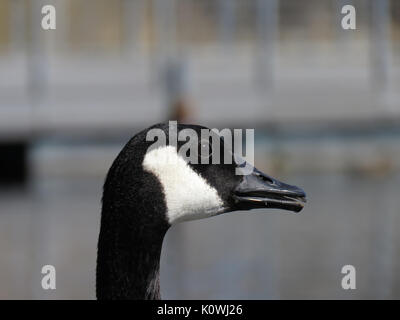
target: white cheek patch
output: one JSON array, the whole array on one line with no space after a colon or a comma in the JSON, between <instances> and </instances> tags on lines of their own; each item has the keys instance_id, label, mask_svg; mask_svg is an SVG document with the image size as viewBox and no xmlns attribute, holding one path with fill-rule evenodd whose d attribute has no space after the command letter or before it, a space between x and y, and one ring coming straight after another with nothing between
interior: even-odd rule
<instances>
[{"instance_id":1,"label":"white cheek patch","mask_svg":"<svg viewBox=\"0 0 400 320\"><path fill-rule=\"evenodd\" d=\"M167 146L152 150L146 154L143 162L143 166L145 170L155 175L159 180L163 188L166 199L167 210L167 214L170 224L181 221L199 219L215 215L223 210L223 202L219 196L215 188L211 187L206 180L193 170L186 162L183 158L179 156L174 146Z\"/></svg>"}]
</instances>

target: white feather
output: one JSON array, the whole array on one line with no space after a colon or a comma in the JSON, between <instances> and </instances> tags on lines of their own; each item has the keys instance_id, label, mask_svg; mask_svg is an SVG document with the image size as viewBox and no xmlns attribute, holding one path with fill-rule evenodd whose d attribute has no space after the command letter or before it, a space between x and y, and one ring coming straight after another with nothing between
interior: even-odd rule
<instances>
[{"instance_id":1,"label":"white feather","mask_svg":"<svg viewBox=\"0 0 400 320\"><path fill-rule=\"evenodd\" d=\"M168 221L172 224L177 222L204 218L215 215L223 210L223 202L219 196L217 190L209 185L206 180L193 170L177 152L174 146L165 146L150 151L146 154L143 162L143 166L145 170L154 174L159 180L163 188L166 200Z\"/></svg>"}]
</instances>

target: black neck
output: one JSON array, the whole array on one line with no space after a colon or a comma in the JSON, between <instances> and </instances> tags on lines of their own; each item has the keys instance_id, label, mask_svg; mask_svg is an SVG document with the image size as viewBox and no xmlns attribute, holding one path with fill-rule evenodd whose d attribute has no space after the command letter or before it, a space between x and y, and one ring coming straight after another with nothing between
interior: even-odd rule
<instances>
[{"instance_id":1,"label":"black neck","mask_svg":"<svg viewBox=\"0 0 400 320\"><path fill-rule=\"evenodd\" d=\"M159 273L160 259L163 239L169 227L165 214L167 210L163 195L163 190L161 184L155 176L141 169L144 152L140 152L140 148L132 148L130 144L136 142L134 137L124 148L115 160L107 175L103 190L101 223L98 247L96 282L97 299L160 299ZM148 147L143 145L144 150Z\"/></svg>"},{"instance_id":2,"label":"black neck","mask_svg":"<svg viewBox=\"0 0 400 320\"><path fill-rule=\"evenodd\" d=\"M160 299L159 271L160 263L160 258L163 239L168 227L163 223L159 225L149 225L143 224L131 225L126 221L121 221L117 218L107 220L108 216L103 213L98 248L97 273L97 285L96 290L98 299Z\"/></svg>"}]
</instances>

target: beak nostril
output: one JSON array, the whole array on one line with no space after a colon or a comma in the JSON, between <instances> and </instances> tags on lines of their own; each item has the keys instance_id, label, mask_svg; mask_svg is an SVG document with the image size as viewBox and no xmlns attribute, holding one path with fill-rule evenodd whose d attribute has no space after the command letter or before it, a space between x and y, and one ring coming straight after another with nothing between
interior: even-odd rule
<instances>
[{"instance_id":1,"label":"beak nostril","mask_svg":"<svg viewBox=\"0 0 400 320\"><path fill-rule=\"evenodd\" d=\"M268 183L272 185L276 184L275 183L275 181L269 177L261 174L259 173L257 173L257 176L263 180L263 181Z\"/></svg>"}]
</instances>

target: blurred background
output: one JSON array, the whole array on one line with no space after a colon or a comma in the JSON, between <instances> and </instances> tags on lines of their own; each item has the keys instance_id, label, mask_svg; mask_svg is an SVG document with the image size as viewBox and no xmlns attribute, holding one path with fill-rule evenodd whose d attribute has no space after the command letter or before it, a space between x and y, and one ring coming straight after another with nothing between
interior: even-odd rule
<instances>
[{"instance_id":1,"label":"blurred background","mask_svg":"<svg viewBox=\"0 0 400 320\"><path fill-rule=\"evenodd\" d=\"M172 119L219 128L255 128L255 165L275 177L304 188L310 202L299 216L276 210L235 213L174 226L168 233L163 246L161 269L161 290L164 298L203 299L311 299L400 298L399 214L400 160L400 1L392 0L142 0L0 0L0 299L95 299L95 269L102 186L107 171L119 151L132 135L152 124ZM57 272L57 290L44 291L41 287L41 267L47 264L55 265ZM341 267L349 263L357 269L357 290L341 289ZM50 3L56 7L56 30L42 30L41 7ZM343 30L341 8L348 3L356 7L356 30Z\"/></svg>"}]
</instances>

